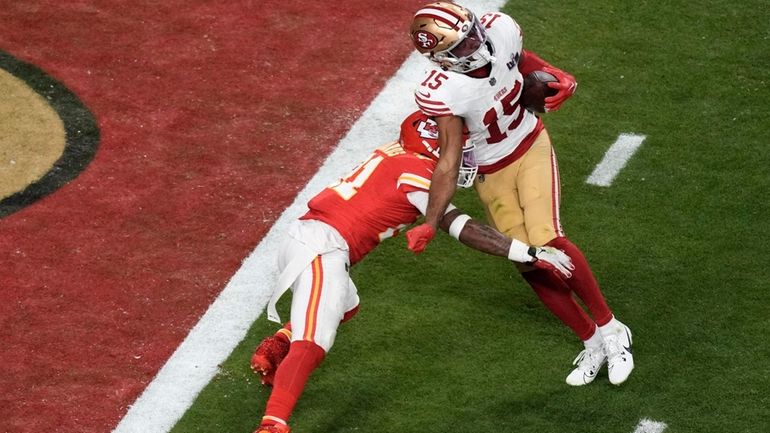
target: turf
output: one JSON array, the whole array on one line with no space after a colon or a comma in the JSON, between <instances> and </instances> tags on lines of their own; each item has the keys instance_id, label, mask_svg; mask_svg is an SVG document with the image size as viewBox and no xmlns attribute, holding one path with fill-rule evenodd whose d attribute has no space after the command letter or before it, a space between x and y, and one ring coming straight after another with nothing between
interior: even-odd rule
<instances>
[{"instance_id":1,"label":"turf","mask_svg":"<svg viewBox=\"0 0 770 433\"><path fill-rule=\"evenodd\" d=\"M770 12L765 1L751 0L694 2L518 1L505 6L524 28L526 46L579 79L578 93L560 111L544 117L560 159L563 189L562 219L569 236L583 248L615 313L634 330L636 370L622 387L610 385L604 372L590 387L572 388L563 383L580 343L542 306L507 262L462 248L442 235L419 258L406 253L404 237L389 240L352 270L363 300L361 314L340 328L336 345L311 379L290 423L296 432L441 432L486 431L533 433L564 432L627 433L644 417L667 423L667 432L767 432L770 418L770 347L768 343L770 260L763 247L770 234L767 224L770 152L767 145L770 55ZM261 416L268 393L248 369L248 359L255 345L275 328L262 316L173 432L251 432ZM646 134L644 145L609 188L586 185L585 180L619 132ZM479 218L482 211L472 192L462 191L455 202Z\"/></svg>"}]
</instances>

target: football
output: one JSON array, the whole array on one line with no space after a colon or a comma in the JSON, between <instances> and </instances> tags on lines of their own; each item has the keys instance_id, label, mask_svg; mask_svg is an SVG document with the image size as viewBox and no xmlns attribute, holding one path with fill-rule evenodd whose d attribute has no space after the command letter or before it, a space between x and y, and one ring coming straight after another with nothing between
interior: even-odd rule
<instances>
[{"instance_id":1,"label":"football","mask_svg":"<svg viewBox=\"0 0 770 433\"><path fill-rule=\"evenodd\" d=\"M559 92L548 86L548 82L554 82L559 81L551 74L544 71L537 70L530 73L524 79L522 92L519 99L520 104L530 111L537 113L545 113L544 103L544 98L552 96Z\"/></svg>"}]
</instances>

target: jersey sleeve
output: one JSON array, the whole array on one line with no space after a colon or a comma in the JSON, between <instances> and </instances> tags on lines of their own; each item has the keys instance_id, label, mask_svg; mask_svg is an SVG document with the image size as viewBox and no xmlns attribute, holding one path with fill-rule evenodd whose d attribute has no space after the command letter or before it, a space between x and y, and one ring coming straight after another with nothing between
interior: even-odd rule
<instances>
[{"instance_id":1,"label":"jersey sleeve","mask_svg":"<svg viewBox=\"0 0 770 433\"><path fill-rule=\"evenodd\" d=\"M450 107L444 102L434 97L430 98L435 95L420 91L419 88L415 93L415 102L422 112L428 116L433 117L451 116L453 113Z\"/></svg>"},{"instance_id":2,"label":"jersey sleeve","mask_svg":"<svg viewBox=\"0 0 770 433\"><path fill-rule=\"evenodd\" d=\"M429 199L429 195L427 191L413 191L406 194L407 199L413 206L419 210L422 215L426 214Z\"/></svg>"},{"instance_id":3,"label":"jersey sleeve","mask_svg":"<svg viewBox=\"0 0 770 433\"><path fill-rule=\"evenodd\" d=\"M427 191L414 191L407 194L407 199L413 206L419 210L422 215L426 215L429 199L429 195ZM445 215L446 214L457 208L450 202L445 211Z\"/></svg>"},{"instance_id":4,"label":"jersey sleeve","mask_svg":"<svg viewBox=\"0 0 770 433\"><path fill-rule=\"evenodd\" d=\"M510 15L504 14L500 14L500 16L492 22L492 26L496 31L500 31L504 33L506 38L512 42L512 50L516 53L521 54L523 47L523 33L519 25Z\"/></svg>"},{"instance_id":5,"label":"jersey sleeve","mask_svg":"<svg viewBox=\"0 0 770 433\"><path fill-rule=\"evenodd\" d=\"M446 95L442 92L443 88L442 84L450 77L440 69L432 68L427 71L424 79L414 92L415 101L417 105L423 113L429 116L434 117L450 116L454 114L447 102Z\"/></svg>"},{"instance_id":6,"label":"jersey sleeve","mask_svg":"<svg viewBox=\"0 0 770 433\"><path fill-rule=\"evenodd\" d=\"M415 191L422 191L427 192L430 188L430 178L425 176L425 173L415 173L412 171L404 171L399 177L397 181L397 188L405 193L409 193Z\"/></svg>"},{"instance_id":7,"label":"jersey sleeve","mask_svg":"<svg viewBox=\"0 0 770 433\"><path fill-rule=\"evenodd\" d=\"M521 53L523 49L523 33L519 25L513 18L509 17L512 23L512 34L514 42L513 46L516 52Z\"/></svg>"}]
</instances>

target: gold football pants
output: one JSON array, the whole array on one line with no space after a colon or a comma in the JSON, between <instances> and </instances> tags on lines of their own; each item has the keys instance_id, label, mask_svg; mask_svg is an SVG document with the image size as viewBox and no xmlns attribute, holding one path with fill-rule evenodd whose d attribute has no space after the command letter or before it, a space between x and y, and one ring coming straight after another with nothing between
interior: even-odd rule
<instances>
[{"instance_id":1,"label":"gold football pants","mask_svg":"<svg viewBox=\"0 0 770 433\"><path fill-rule=\"evenodd\" d=\"M558 236L564 236L559 218L560 190L558 167L548 132L544 129L538 136L532 146L521 158L493 174L479 175L474 184L479 197L485 208L489 223L507 236L535 246L542 246Z\"/></svg>"}]
</instances>

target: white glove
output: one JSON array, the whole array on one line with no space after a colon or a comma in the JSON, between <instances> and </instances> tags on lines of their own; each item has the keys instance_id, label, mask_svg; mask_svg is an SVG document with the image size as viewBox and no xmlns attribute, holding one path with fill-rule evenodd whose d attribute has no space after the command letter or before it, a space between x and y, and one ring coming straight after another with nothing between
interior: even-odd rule
<instances>
[{"instance_id":1,"label":"white glove","mask_svg":"<svg viewBox=\"0 0 770 433\"><path fill-rule=\"evenodd\" d=\"M540 269L553 270L560 272L565 278L570 278L572 275L571 271L575 268L569 256L561 250L551 247L529 247L527 252L534 260L528 264Z\"/></svg>"},{"instance_id":2,"label":"white glove","mask_svg":"<svg viewBox=\"0 0 770 433\"><path fill-rule=\"evenodd\" d=\"M513 238L508 254L508 258L513 261L527 264L539 269L544 269L559 273L566 278L570 278L572 275L571 271L575 269L569 256L561 250L551 247L532 247Z\"/></svg>"}]
</instances>

